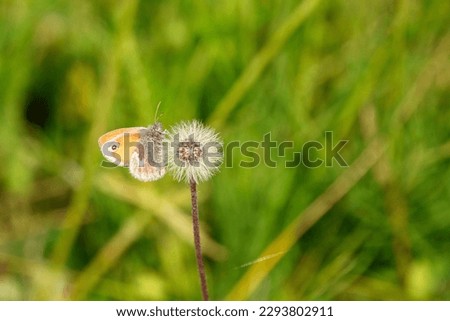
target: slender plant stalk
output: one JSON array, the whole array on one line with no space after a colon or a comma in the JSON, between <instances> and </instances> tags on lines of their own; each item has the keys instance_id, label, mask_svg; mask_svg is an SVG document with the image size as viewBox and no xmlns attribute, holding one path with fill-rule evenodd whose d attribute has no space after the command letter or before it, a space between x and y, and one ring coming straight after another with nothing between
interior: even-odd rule
<instances>
[{"instance_id":1,"label":"slender plant stalk","mask_svg":"<svg viewBox=\"0 0 450 321\"><path fill-rule=\"evenodd\" d=\"M190 183L191 196L192 210L192 219L193 225L194 241L196 256L198 272L199 273L202 295L204 302L209 300L206 277L201 247L200 234L199 217L198 212L197 189L197 185L195 181L191 180Z\"/></svg>"}]
</instances>

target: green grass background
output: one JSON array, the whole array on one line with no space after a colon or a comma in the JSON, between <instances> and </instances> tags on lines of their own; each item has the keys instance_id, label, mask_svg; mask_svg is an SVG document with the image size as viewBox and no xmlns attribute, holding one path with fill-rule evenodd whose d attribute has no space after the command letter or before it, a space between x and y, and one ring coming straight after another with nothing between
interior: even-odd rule
<instances>
[{"instance_id":1,"label":"green grass background","mask_svg":"<svg viewBox=\"0 0 450 321\"><path fill-rule=\"evenodd\" d=\"M4 0L0 2L0 300L82 299L87 300L194 300L201 299L192 243L188 186L166 177L150 184L134 181L125 169L100 168L101 155L96 139L106 131L121 127L144 126L154 121L156 107L160 101L159 118L166 128L182 120L198 119L218 130L225 141L261 141L266 132L276 141L293 141L298 152L309 139L324 143L325 131L333 131L335 140L350 140L342 152L350 167L284 168L284 157L275 157L278 167L241 168L237 163L248 158L235 152L232 167L223 166L219 174L199 187L201 221L209 287L213 300L450 300L450 1L269 0L183 1L130 1Z\"/></svg>"}]
</instances>

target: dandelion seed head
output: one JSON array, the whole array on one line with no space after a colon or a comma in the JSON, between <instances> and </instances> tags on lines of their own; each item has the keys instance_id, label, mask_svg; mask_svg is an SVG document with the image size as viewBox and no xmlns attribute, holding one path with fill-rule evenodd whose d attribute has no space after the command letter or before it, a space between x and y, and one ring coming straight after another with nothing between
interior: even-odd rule
<instances>
[{"instance_id":1,"label":"dandelion seed head","mask_svg":"<svg viewBox=\"0 0 450 321\"><path fill-rule=\"evenodd\" d=\"M168 170L176 180L181 181L189 182L193 181L197 183L208 180L212 176L218 171L223 158L222 147L222 142L217 133L212 129L203 125L198 121L192 121L190 122L183 122L172 127L167 136L167 140L169 148L167 160Z\"/></svg>"}]
</instances>

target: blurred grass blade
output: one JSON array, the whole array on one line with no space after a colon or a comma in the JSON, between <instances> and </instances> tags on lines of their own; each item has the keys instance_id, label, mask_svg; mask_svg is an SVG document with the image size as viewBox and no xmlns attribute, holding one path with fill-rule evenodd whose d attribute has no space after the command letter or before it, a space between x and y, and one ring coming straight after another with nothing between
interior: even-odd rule
<instances>
[{"instance_id":1,"label":"blurred grass blade","mask_svg":"<svg viewBox=\"0 0 450 321\"><path fill-rule=\"evenodd\" d=\"M261 257L269 256L274 253L283 252L287 253L299 238L322 217L366 174L368 170L372 168L385 152L386 148L379 138L374 138L368 146L353 164L322 194L293 222L261 253ZM404 122L408 120L420 104L439 71L448 69L448 54L450 47L450 35L446 35L441 40L412 87L397 109L398 116L393 121L393 129L398 130ZM252 266L244 275L227 296L228 300L245 300L252 294L284 255L280 255L274 258Z\"/></svg>"},{"instance_id":2,"label":"blurred grass blade","mask_svg":"<svg viewBox=\"0 0 450 321\"><path fill-rule=\"evenodd\" d=\"M106 127L106 120L113 102L113 97L117 87L117 73L118 69L117 62L117 54L111 54L104 81L104 86L101 90L97 99L94 112L97 117L90 130L86 138L86 148L82 163L82 167L84 171L82 182L75 192L71 203L67 211L66 217L63 224L60 238L54 249L52 260L57 266L63 266L67 260L81 224L88 205L92 182L92 177L97 165L95 161L97 150L97 140Z\"/></svg>"},{"instance_id":3,"label":"blurred grass blade","mask_svg":"<svg viewBox=\"0 0 450 321\"><path fill-rule=\"evenodd\" d=\"M250 267L228 295L226 300L245 300L254 292L269 273L284 256L300 237L321 218L343 197L352 189L379 159L385 150L378 140L373 140L370 145L366 148L350 167L330 185L326 191L322 194L312 203L263 251L260 256L263 257L271 255L275 253L283 252L283 254Z\"/></svg>"},{"instance_id":4,"label":"blurred grass blade","mask_svg":"<svg viewBox=\"0 0 450 321\"><path fill-rule=\"evenodd\" d=\"M101 84L92 114L95 115L95 119L92 123L84 145L86 149L83 156L82 165L84 172L83 178L81 183L74 195L63 224L61 235L56 245L52 255L52 260L55 265L60 267L65 265L78 232L88 205L92 185L93 175L97 166L95 161L98 157L97 144L98 137L105 131L109 112L112 108L114 97L117 90L121 56L122 53L120 49L122 40L119 32L119 36L115 39L113 47L105 57L105 72L102 78ZM119 23L120 28L126 26L131 27L131 24L123 23ZM133 1L130 1L130 6L133 7ZM129 19L133 18L123 15Z\"/></svg>"},{"instance_id":5,"label":"blurred grass blade","mask_svg":"<svg viewBox=\"0 0 450 321\"><path fill-rule=\"evenodd\" d=\"M416 110L425 97L428 92L435 82L437 77L441 75L447 75L447 83L450 72L450 33L448 33L443 37L442 37L428 60L422 69L416 80L406 94L401 103L396 110L391 120L391 129L398 130L397 124L406 122Z\"/></svg>"},{"instance_id":6,"label":"blurred grass blade","mask_svg":"<svg viewBox=\"0 0 450 321\"><path fill-rule=\"evenodd\" d=\"M118 199L123 200L149 212L149 216L154 215L168 226L181 238L191 245L193 244L190 216L186 215L162 195L157 195L155 191L150 188L142 188L142 185L132 184L122 179L117 175L100 175L95 184L98 189ZM203 251L205 255L216 260L224 260L227 256L227 250L221 245L216 242L202 230Z\"/></svg>"},{"instance_id":7,"label":"blurred grass blade","mask_svg":"<svg viewBox=\"0 0 450 321\"><path fill-rule=\"evenodd\" d=\"M269 63L279 52L285 43L306 18L310 16L319 3L319 0L305 0L300 3L294 11L272 36L268 42L256 55L238 79L234 83L232 87L216 108L210 119L211 125L216 128L221 128L232 111L258 78Z\"/></svg>"},{"instance_id":8,"label":"blurred grass blade","mask_svg":"<svg viewBox=\"0 0 450 321\"><path fill-rule=\"evenodd\" d=\"M152 217L147 213L141 211L132 216L123 224L121 228L114 236L100 251L97 255L90 263L87 268L85 268L74 282L71 297L74 300L83 300L89 292L96 284L99 280L120 258L124 253L143 233Z\"/></svg>"}]
</instances>

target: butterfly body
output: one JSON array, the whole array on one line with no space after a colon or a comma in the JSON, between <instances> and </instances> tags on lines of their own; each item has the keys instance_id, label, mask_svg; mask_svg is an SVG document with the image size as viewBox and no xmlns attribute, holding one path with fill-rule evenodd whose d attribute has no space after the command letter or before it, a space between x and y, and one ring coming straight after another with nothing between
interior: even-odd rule
<instances>
[{"instance_id":1,"label":"butterfly body","mask_svg":"<svg viewBox=\"0 0 450 321\"><path fill-rule=\"evenodd\" d=\"M117 166L128 167L132 176L141 181L152 181L157 180L163 177L165 173L165 167L163 153L163 148L164 132L161 124L158 122L148 127L136 127L122 128L111 131L101 136L98 141L99 146L104 157L109 161Z\"/></svg>"}]
</instances>

